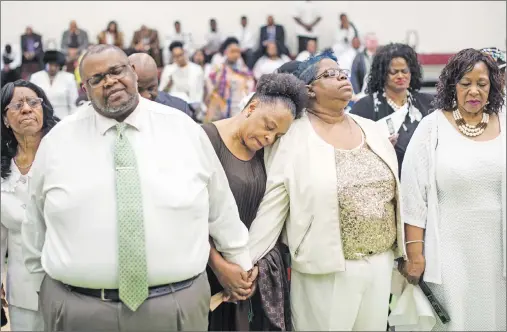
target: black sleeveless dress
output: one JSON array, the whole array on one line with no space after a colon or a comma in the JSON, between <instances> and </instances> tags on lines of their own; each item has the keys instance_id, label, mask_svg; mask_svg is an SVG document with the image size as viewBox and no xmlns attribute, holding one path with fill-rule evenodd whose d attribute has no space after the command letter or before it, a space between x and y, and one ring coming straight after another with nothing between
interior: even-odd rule
<instances>
[{"instance_id":1,"label":"black sleeveless dress","mask_svg":"<svg viewBox=\"0 0 507 332\"><path fill-rule=\"evenodd\" d=\"M259 151L251 160L247 161L240 160L231 153L221 138L215 125L211 123L207 123L202 126L208 136L225 171L229 184L237 205L240 218L248 229L256 216L257 211L265 192L267 178L264 163L263 150ZM242 301L237 304L227 303L223 303L212 312L209 316L209 331L249 331L249 321L250 301ZM211 294L213 295L223 290L217 278L208 266L207 271L211 289Z\"/></svg>"}]
</instances>

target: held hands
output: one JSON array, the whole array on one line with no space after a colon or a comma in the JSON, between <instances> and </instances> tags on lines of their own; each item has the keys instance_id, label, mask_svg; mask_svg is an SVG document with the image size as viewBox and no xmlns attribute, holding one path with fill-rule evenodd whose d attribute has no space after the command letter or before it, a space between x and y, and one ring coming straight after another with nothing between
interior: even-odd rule
<instances>
[{"instance_id":1,"label":"held hands","mask_svg":"<svg viewBox=\"0 0 507 332\"><path fill-rule=\"evenodd\" d=\"M243 271L239 266L228 262L225 267L220 270L217 276L221 284L224 288L224 302L234 302L246 300L252 296L256 289L256 279L258 275L258 267L256 266L251 270L247 272Z\"/></svg>"},{"instance_id":2,"label":"held hands","mask_svg":"<svg viewBox=\"0 0 507 332\"><path fill-rule=\"evenodd\" d=\"M419 282L419 280L425 269L425 260L424 256L421 252L420 254L410 255L409 256L407 261L403 261L402 263L398 265L399 272L404 276L410 284L417 285Z\"/></svg>"},{"instance_id":3,"label":"held hands","mask_svg":"<svg viewBox=\"0 0 507 332\"><path fill-rule=\"evenodd\" d=\"M8 306L5 296L5 292L3 284L2 283L1 290L1 306L5 308Z\"/></svg>"}]
</instances>

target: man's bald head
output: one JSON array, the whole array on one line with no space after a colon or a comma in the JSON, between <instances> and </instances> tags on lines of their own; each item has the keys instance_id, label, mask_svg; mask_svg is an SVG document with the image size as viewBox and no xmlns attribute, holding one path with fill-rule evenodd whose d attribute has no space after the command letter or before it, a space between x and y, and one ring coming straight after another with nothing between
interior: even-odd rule
<instances>
[{"instance_id":1,"label":"man's bald head","mask_svg":"<svg viewBox=\"0 0 507 332\"><path fill-rule=\"evenodd\" d=\"M145 53L134 53L128 57L131 65L133 65L136 72L138 74L139 80L143 80L149 77L158 77L158 71L157 66L155 61L149 54Z\"/></svg>"},{"instance_id":2,"label":"man's bald head","mask_svg":"<svg viewBox=\"0 0 507 332\"><path fill-rule=\"evenodd\" d=\"M155 100L158 95L158 69L155 60L149 55L145 53L134 53L128 57L130 63L133 67L138 77L138 90L141 95L146 98L153 100Z\"/></svg>"}]
</instances>

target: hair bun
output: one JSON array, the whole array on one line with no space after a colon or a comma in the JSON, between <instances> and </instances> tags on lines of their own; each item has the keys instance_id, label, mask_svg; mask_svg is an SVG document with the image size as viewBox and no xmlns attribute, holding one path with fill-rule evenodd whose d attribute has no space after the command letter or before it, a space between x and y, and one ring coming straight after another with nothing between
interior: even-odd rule
<instances>
[{"instance_id":1,"label":"hair bun","mask_svg":"<svg viewBox=\"0 0 507 332\"><path fill-rule=\"evenodd\" d=\"M273 97L283 97L291 100L296 105L296 114L298 115L306 105L307 99L307 94L304 82L299 79L294 75L285 73L275 73L271 74L265 74L259 79L256 90L256 94Z\"/></svg>"}]
</instances>

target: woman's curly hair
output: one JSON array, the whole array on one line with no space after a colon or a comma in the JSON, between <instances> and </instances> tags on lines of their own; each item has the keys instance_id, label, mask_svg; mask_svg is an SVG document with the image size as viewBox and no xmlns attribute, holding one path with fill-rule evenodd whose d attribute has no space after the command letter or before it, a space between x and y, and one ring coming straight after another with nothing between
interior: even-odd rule
<instances>
[{"instance_id":1,"label":"woman's curly hair","mask_svg":"<svg viewBox=\"0 0 507 332\"><path fill-rule=\"evenodd\" d=\"M378 93L383 92L386 84L391 60L395 58L402 58L406 61L411 73L411 79L409 89L411 91L418 91L422 86L422 72L421 67L417 58L417 54L411 46L399 43L391 43L379 48L374 57L369 75L366 91L367 94Z\"/></svg>"},{"instance_id":2,"label":"woman's curly hair","mask_svg":"<svg viewBox=\"0 0 507 332\"><path fill-rule=\"evenodd\" d=\"M286 73L275 73L262 75L257 84L256 91L246 105L250 104L250 101L257 100L262 103L274 104L281 101L291 112L295 119L297 119L301 117L303 110L306 106L308 99L306 88L304 82L300 80L294 75Z\"/></svg>"},{"instance_id":3,"label":"woman's curly hair","mask_svg":"<svg viewBox=\"0 0 507 332\"><path fill-rule=\"evenodd\" d=\"M4 85L1 91L1 108L2 118L6 116L7 108L11 102L14 95L14 91L16 87L25 87L35 92L38 97L42 99L43 119L42 132L44 136L54 127L59 120L54 114L52 106L43 90L36 85L28 81L22 80L18 80L13 83L12 82ZM2 120L0 125L1 127L1 177L5 179L11 174L11 161L17 152L18 143L11 128L7 128L3 119Z\"/></svg>"},{"instance_id":4,"label":"woman's curly hair","mask_svg":"<svg viewBox=\"0 0 507 332\"><path fill-rule=\"evenodd\" d=\"M489 56L475 49L469 48L460 51L452 57L442 71L437 84L437 93L433 101L432 106L437 109L448 110L452 110L455 108L456 94L456 86L466 73L470 72L478 62L484 62L488 69L490 84L490 89L488 97L489 104L485 110L486 113L498 113L501 109L504 103L503 78L501 73L495 61Z\"/></svg>"}]
</instances>

